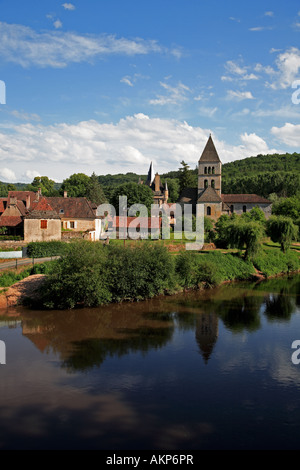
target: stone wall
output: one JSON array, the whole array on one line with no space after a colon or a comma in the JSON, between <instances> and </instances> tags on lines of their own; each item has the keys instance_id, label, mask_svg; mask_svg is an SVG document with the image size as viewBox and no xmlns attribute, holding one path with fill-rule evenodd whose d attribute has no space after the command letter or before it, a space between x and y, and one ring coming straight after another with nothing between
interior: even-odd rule
<instances>
[{"instance_id":1,"label":"stone wall","mask_svg":"<svg viewBox=\"0 0 300 470\"><path fill-rule=\"evenodd\" d=\"M41 228L41 224L42 220L40 219L24 219L24 241L27 242L44 241L61 240L61 224L60 219L47 219L47 228Z\"/></svg>"}]
</instances>

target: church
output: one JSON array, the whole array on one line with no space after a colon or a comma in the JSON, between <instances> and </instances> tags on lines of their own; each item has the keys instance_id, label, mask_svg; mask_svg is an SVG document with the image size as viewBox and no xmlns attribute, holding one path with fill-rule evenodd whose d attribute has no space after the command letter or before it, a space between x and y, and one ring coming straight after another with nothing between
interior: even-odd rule
<instances>
[{"instance_id":1,"label":"church","mask_svg":"<svg viewBox=\"0 0 300 470\"><path fill-rule=\"evenodd\" d=\"M254 207L260 207L268 218L271 214L271 210L272 206L271 201L256 194L222 194L222 163L220 159L211 136L210 135L198 163L198 188L185 188L182 192L178 201L181 205L188 204L192 204L194 213L196 210L196 204L204 204L204 215L216 220L223 214L230 215L234 213L240 215L251 210Z\"/></svg>"}]
</instances>

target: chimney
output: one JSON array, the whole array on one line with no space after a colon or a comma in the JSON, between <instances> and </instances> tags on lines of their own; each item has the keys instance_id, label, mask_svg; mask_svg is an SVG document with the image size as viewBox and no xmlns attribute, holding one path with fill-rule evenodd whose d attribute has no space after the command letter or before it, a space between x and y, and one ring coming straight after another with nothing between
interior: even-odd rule
<instances>
[{"instance_id":1,"label":"chimney","mask_svg":"<svg viewBox=\"0 0 300 470\"><path fill-rule=\"evenodd\" d=\"M67 198L67 191L64 191L64 198Z\"/></svg>"},{"instance_id":2,"label":"chimney","mask_svg":"<svg viewBox=\"0 0 300 470\"><path fill-rule=\"evenodd\" d=\"M30 207L30 196L28 193L26 196L26 209L29 209Z\"/></svg>"},{"instance_id":3,"label":"chimney","mask_svg":"<svg viewBox=\"0 0 300 470\"><path fill-rule=\"evenodd\" d=\"M42 195L42 193L41 188L38 188L38 193L37 191L38 195L37 193L38 196L38 200Z\"/></svg>"}]
</instances>

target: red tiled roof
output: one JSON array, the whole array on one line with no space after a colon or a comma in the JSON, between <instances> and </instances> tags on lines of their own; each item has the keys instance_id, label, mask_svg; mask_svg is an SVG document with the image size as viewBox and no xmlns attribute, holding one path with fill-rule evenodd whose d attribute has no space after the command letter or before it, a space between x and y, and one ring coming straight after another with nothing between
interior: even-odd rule
<instances>
[{"instance_id":1,"label":"red tiled roof","mask_svg":"<svg viewBox=\"0 0 300 470\"><path fill-rule=\"evenodd\" d=\"M0 219L0 226L5 227L14 227L22 223L22 218L18 216L1 216Z\"/></svg>"},{"instance_id":2,"label":"red tiled roof","mask_svg":"<svg viewBox=\"0 0 300 470\"><path fill-rule=\"evenodd\" d=\"M222 201L227 204L234 203L253 203L253 204L257 203L264 204L271 204L271 201L258 195L254 194L222 194Z\"/></svg>"},{"instance_id":3,"label":"red tiled roof","mask_svg":"<svg viewBox=\"0 0 300 470\"><path fill-rule=\"evenodd\" d=\"M34 201L37 200L37 195L35 192L31 191L9 191L8 194L8 199L12 198L16 198L19 201L23 201L23 202L26 208L26 202L28 195L29 197L30 203L30 207L31 207Z\"/></svg>"},{"instance_id":4,"label":"red tiled roof","mask_svg":"<svg viewBox=\"0 0 300 470\"><path fill-rule=\"evenodd\" d=\"M47 201L53 209L55 211L59 214L61 218L88 219L95 219L95 214L88 200L84 197L46 197Z\"/></svg>"},{"instance_id":5,"label":"red tiled roof","mask_svg":"<svg viewBox=\"0 0 300 470\"><path fill-rule=\"evenodd\" d=\"M7 203L8 198L0 198L0 214L4 212L5 208L6 208L4 203L6 202Z\"/></svg>"}]
</instances>

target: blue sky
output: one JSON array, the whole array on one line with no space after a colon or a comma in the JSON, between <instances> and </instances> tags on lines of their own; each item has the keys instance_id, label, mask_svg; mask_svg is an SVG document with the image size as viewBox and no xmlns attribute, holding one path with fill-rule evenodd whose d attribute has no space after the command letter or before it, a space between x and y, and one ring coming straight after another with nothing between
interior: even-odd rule
<instances>
[{"instance_id":1,"label":"blue sky","mask_svg":"<svg viewBox=\"0 0 300 470\"><path fill-rule=\"evenodd\" d=\"M211 132L223 163L259 154L279 152L300 152L300 105L292 97L300 87L300 5L298 1L262 1L242 2L234 0L203 1L197 0L78 0L70 2L43 0L0 0L0 78L6 85L6 101L0 99L0 181L29 182L37 175L47 176L59 182L74 173L97 174L136 172L145 175L152 160L158 173L179 169L181 159L195 167L208 137Z\"/></svg>"}]
</instances>

